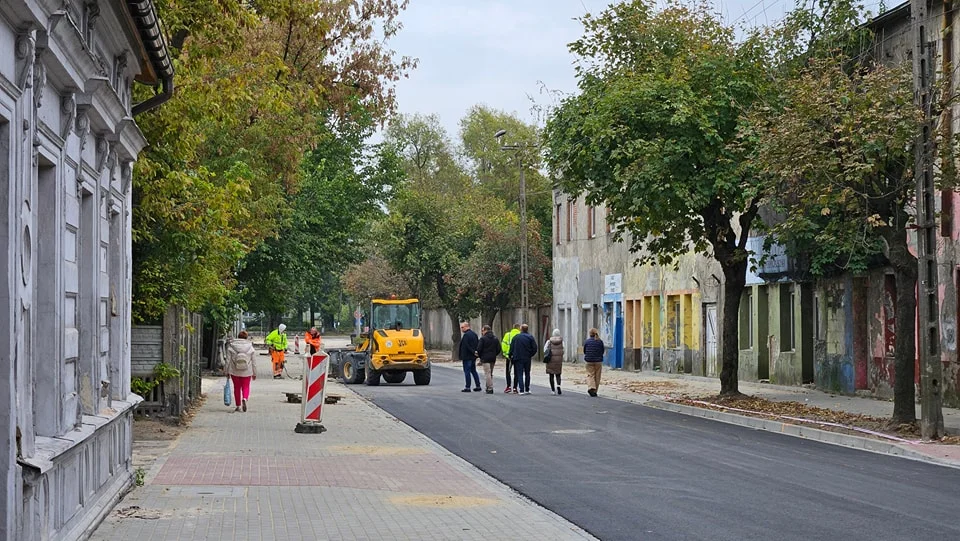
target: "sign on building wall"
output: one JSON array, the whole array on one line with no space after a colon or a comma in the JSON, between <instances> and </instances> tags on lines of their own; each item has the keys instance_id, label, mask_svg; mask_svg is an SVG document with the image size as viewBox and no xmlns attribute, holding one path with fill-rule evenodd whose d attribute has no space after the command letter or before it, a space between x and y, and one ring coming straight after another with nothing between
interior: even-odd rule
<instances>
[{"instance_id":1,"label":"sign on building wall","mask_svg":"<svg viewBox=\"0 0 960 541\"><path fill-rule=\"evenodd\" d=\"M746 277L746 285L757 285L772 281L777 281L779 277L790 270L790 261L786 254L785 247L778 243L773 243L769 248L765 248L765 236L748 237L747 250L751 252L751 263L748 267Z\"/></svg>"},{"instance_id":2,"label":"sign on building wall","mask_svg":"<svg viewBox=\"0 0 960 541\"><path fill-rule=\"evenodd\" d=\"M604 294L611 294L622 293L622 274L618 273L619 274L609 274L604 276Z\"/></svg>"}]
</instances>

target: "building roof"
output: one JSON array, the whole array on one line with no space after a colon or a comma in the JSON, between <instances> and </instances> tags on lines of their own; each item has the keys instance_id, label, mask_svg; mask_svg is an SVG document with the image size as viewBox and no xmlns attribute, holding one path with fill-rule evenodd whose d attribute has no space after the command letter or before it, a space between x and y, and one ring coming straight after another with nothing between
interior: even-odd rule
<instances>
[{"instance_id":1,"label":"building roof","mask_svg":"<svg viewBox=\"0 0 960 541\"><path fill-rule=\"evenodd\" d=\"M152 0L125 0L127 10L133 24L138 31L142 48L141 60L144 65L136 81L146 84L155 85L169 77L173 77L174 71L172 60L169 54L158 17Z\"/></svg>"},{"instance_id":2,"label":"building roof","mask_svg":"<svg viewBox=\"0 0 960 541\"><path fill-rule=\"evenodd\" d=\"M895 7L881 13L874 18L867 22L867 26L872 29L875 29L886 26L894 22L898 22L904 19L909 19L911 11L909 0Z\"/></svg>"},{"instance_id":3,"label":"building roof","mask_svg":"<svg viewBox=\"0 0 960 541\"><path fill-rule=\"evenodd\" d=\"M141 103L134 105L132 112L137 115L153 109L171 98L173 94L174 84L174 71L173 62L168 50L160 21L153 4L152 0L125 0L128 15L139 34L141 45L141 69L136 81L153 86L162 85L162 91Z\"/></svg>"}]
</instances>

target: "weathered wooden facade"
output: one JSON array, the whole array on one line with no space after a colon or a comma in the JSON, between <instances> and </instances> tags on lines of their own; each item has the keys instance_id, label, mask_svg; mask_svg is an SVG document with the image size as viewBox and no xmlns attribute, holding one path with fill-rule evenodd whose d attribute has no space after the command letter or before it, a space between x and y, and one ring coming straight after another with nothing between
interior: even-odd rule
<instances>
[{"instance_id":1,"label":"weathered wooden facade","mask_svg":"<svg viewBox=\"0 0 960 541\"><path fill-rule=\"evenodd\" d=\"M177 416L184 412L187 407L200 396L200 387L202 339L202 316L178 306L170 306L161 325L136 325L132 327L131 342L131 376L149 383L157 383L153 390L137 408L138 413L147 413ZM162 362L180 372L180 377L160 382L156 381L156 368Z\"/></svg>"},{"instance_id":2,"label":"weathered wooden facade","mask_svg":"<svg viewBox=\"0 0 960 541\"><path fill-rule=\"evenodd\" d=\"M0 538L23 541L84 538L131 482L131 413L139 399L130 393L131 187L133 164L146 142L133 116L163 102L172 91L173 69L151 1L87 0L7 0L0 3L0 247L5 280L0 288L0 415L6 434L0 441ZM164 92L145 103L133 104L132 88L135 81L163 86Z\"/></svg>"}]
</instances>

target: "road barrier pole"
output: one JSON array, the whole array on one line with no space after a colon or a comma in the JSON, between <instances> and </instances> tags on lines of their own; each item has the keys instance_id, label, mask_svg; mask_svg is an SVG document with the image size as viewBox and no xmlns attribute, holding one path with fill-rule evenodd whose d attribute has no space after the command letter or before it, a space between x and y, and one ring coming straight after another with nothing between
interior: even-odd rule
<instances>
[{"instance_id":1,"label":"road barrier pole","mask_svg":"<svg viewBox=\"0 0 960 541\"><path fill-rule=\"evenodd\" d=\"M301 418L295 429L295 433L321 433L327 430L322 424L322 411L324 403L325 387L329 362L329 357L324 350L319 350L316 354L305 356Z\"/></svg>"}]
</instances>

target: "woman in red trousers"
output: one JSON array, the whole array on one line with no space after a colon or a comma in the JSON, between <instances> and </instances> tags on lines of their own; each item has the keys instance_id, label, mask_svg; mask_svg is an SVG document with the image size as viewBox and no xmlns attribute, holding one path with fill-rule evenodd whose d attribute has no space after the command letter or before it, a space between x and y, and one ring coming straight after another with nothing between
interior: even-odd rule
<instances>
[{"instance_id":1,"label":"woman in red trousers","mask_svg":"<svg viewBox=\"0 0 960 541\"><path fill-rule=\"evenodd\" d=\"M256 366L255 362L256 354L252 342L248 340L246 331L241 331L238 335L237 339L229 341L226 348L227 356L225 367L227 373L231 378L234 390L234 395L236 407L235 411L241 411L246 412L250 391L251 381L256 379Z\"/></svg>"}]
</instances>

